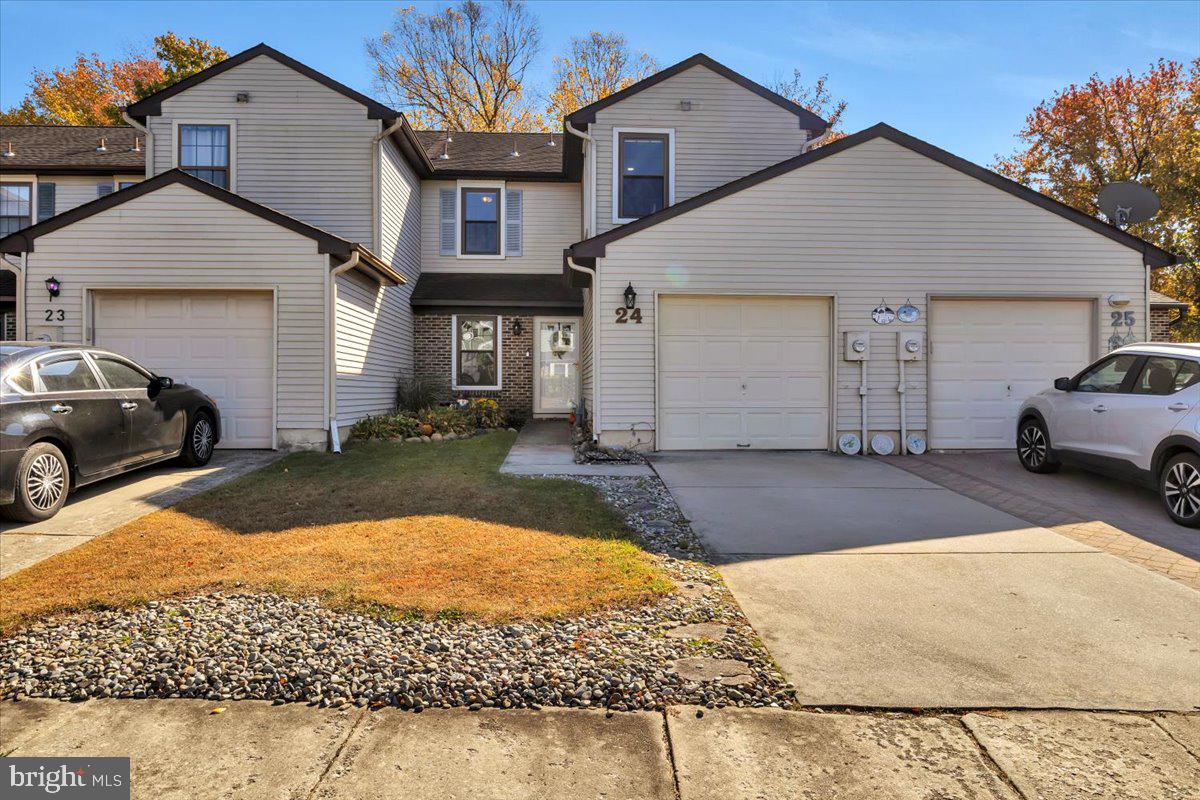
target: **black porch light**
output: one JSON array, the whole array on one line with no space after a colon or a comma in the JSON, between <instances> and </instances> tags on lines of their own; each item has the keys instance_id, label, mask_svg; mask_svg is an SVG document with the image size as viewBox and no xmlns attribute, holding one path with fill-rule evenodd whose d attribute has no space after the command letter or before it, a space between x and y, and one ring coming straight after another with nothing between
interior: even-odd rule
<instances>
[{"instance_id":1,"label":"black porch light","mask_svg":"<svg viewBox=\"0 0 1200 800\"><path fill-rule=\"evenodd\" d=\"M637 294L630 282L623 294L625 307L627 309L635 309Z\"/></svg>"},{"instance_id":2,"label":"black porch light","mask_svg":"<svg viewBox=\"0 0 1200 800\"><path fill-rule=\"evenodd\" d=\"M50 298L52 299L59 296L61 292L61 282L56 277L52 276L45 280L45 285Z\"/></svg>"}]
</instances>

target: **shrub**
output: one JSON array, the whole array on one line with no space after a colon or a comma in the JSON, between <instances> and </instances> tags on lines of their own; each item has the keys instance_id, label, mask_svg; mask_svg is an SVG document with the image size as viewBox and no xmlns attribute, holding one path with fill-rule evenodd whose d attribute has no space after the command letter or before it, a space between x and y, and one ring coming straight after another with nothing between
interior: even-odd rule
<instances>
[{"instance_id":1,"label":"shrub","mask_svg":"<svg viewBox=\"0 0 1200 800\"><path fill-rule=\"evenodd\" d=\"M489 398L472 398L466 410L473 420L476 427L483 428L496 428L505 426L505 415L496 400Z\"/></svg>"},{"instance_id":2,"label":"shrub","mask_svg":"<svg viewBox=\"0 0 1200 800\"><path fill-rule=\"evenodd\" d=\"M411 416L403 414L395 414L367 417L362 419L355 423L351 431L351 438L357 440L369 440L373 439L388 440L407 438L418 434L421 422Z\"/></svg>"},{"instance_id":3,"label":"shrub","mask_svg":"<svg viewBox=\"0 0 1200 800\"><path fill-rule=\"evenodd\" d=\"M452 432L458 434L471 433L476 428L473 417L467 412L454 407L437 407L427 409L417 416L417 420L421 423L430 424L436 433L446 434Z\"/></svg>"},{"instance_id":4,"label":"shrub","mask_svg":"<svg viewBox=\"0 0 1200 800\"><path fill-rule=\"evenodd\" d=\"M449 380L444 376L427 374L401 377L398 382L396 392L396 401L398 411L414 415L434 407L441 401L449 396Z\"/></svg>"}]
</instances>

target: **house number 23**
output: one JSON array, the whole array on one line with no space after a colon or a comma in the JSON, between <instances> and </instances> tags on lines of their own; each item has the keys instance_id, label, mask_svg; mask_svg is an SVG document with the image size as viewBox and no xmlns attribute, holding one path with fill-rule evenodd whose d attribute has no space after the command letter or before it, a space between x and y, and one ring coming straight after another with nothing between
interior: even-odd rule
<instances>
[{"instance_id":1,"label":"house number 23","mask_svg":"<svg viewBox=\"0 0 1200 800\"><path fill-rule=\"evenodd\" d=\"M62 309L47 309L45 312L45 321L49 322L56 321L65 321L65 311Z\"/></svg>"},{"instance_id":2,"label":"house number 23","mask_svg":"<svg viewBox=\"0 0 1200 800\"><path fill-rule=\"evenodd\" d=\"M616 308L616 324L626 324L632 321L637 324L642 324L642 313L640 308L636 307L632 309L628 309L623 307Z\"/></svg>"}]
</instances>

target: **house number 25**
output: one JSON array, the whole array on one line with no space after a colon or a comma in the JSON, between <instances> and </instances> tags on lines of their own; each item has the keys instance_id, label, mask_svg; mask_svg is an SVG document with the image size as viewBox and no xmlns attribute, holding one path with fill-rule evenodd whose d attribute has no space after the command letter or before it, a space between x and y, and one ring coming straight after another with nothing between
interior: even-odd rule
<instances>
[{"instance_id":1,"label":"house number 25","mask_svg":"<svg viewBox=\"0 0 1200 800\"><path fill-rule=\"evenodd\" d=\"M56 321L65 321L65 311L62 309L47 309L45 312L45 321L49 322Z\"/></svg>"},{"instance_id":2,"label":"house number 25","mask_svg":"<svg viewBox=\"0 0 1200 800\"><path fill-rule=\"evenodd\" d=\"M623 307L616 308L616 324L626 324L632 321L637 324L642 324L642 313L640 308L636 307L632 309L628 309Z\"/></svg>"}]
</instances>

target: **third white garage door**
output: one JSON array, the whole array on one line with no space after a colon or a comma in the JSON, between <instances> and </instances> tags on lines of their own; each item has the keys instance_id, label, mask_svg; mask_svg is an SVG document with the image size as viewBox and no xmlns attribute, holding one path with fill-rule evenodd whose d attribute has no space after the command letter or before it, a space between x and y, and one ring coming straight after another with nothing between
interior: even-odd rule
<instances>
[{"instance_id":1,"label":"third white garage door","mask_svg":"<svg viewBox=\"0 0 1200 800\"><path fill-rule=\"evenodd\" d=\"M934 300L930 321L931 342L929 403L930 445L936 448L1014 448L1017 410L1026 398L1052 385L1054 378L1076 374L1093 358L1094 303L1084 300L946 300Z\"/></svg>"},{"instance_id":2,"label":"third white garage door","mask_svg":"<svg viewBox=\"0 0 1200 800\"><path fill-rule=\"evenodd\" d=\"M216 399L222 422L222 448L268 448L272 446L273 412L274 315L272 294L263 292L189 291L134 292L122 291L93 291L95 344L127 356L156 372L197 388Z\"/></svg>"},{"instance_id":3,"label":"third white garage door","mask_svg":"<svg viewBox=\"0 0 1200 800\"><path fill-rule=\"evenodd\" d=\"M828 445L830 378L830 301L822 298L725 296L662 296L658 305L659 449L825 449Z\"/></svg>"}]
</instances>

